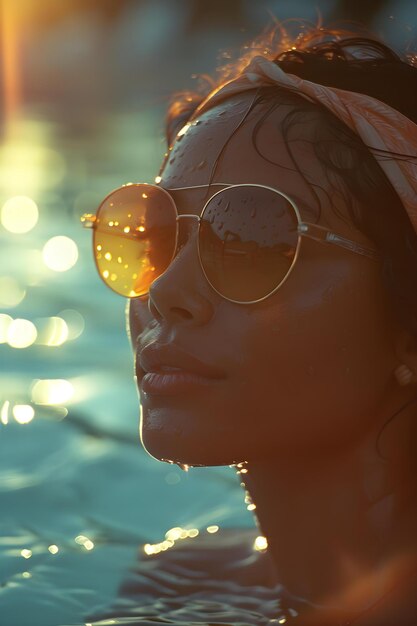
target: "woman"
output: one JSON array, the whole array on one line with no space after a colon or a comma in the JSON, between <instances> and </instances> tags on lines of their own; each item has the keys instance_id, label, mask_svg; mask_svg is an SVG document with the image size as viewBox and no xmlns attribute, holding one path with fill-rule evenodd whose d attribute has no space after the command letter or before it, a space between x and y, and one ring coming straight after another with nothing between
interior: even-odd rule
<instances>
[{"instance_id":1,"label":"woman","mask_svg":"<svg viewBox=\"0 0 417 626\"><path fill-rule=\"evenodd\" d=\"M275 579L288 594L275 623L384 625L417 624L417 608L413 594L417 578L416 538L417 310L417 144L416 69L377 41L318 31L279 46L273 37L254 47L204 99L188 94L171 108L168 127L170 148L155 186L131 185L111 193L95 215L86 218L94 227L96 262L102 278L117 292L130 297L130 327L142 407L141 440L153 457L182 465L235 465L255 507L258 523L269 545L260 569L273 567Z\"/></svg>"}]
</instances>

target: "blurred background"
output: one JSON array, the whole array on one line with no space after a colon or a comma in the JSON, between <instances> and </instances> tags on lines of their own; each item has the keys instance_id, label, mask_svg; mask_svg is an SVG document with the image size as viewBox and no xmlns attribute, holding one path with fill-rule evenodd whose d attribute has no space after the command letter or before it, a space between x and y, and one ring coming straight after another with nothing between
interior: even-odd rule
<instances>
[{"instance_id":1,"label":"blurred background","mask_svg":"<svg viewBox=\"0 0 417 626\"><path fill-rule=\"evenodd\" d=\"M416 50L417 9L413 0L378 0L356 3L346 0L260 0L0 0L0 511L0 621L4 626L80 624L97 607L110 605L127 570L144 551L156 554L169 548L170 539L191 541L198 533L217 532L217 528L255 526L235 473L225 468L182 470L150 459L138 443L138 404L133 378L133 365L125 330L125 301L110 292L98 279L92 259L90 233L81 229L78 219L83 212L94 212L100 199L112 189L128 181L153 181L165 150L163 120L170 93L194 86L193 74L215 73L216 66L235 54L274 19L302 18L316 24L361 22L398 50Z\"/></svg>"}]
</instances>

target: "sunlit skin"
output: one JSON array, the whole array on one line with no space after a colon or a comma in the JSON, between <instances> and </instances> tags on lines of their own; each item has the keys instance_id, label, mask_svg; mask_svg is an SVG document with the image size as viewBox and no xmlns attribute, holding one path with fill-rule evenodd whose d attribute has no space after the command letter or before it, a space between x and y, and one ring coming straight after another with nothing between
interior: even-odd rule
<instances>
[{"instance_id":1,"label":"sunlit skin","mask_svg":"<svg viewBox=\"0 0 417 626\"><path fill-rule=\"evenodd\" d=\"M174 343L190 354L223 370L225 376L192 393L168 397L142 394L141 439L148 452L156 458L192 465L226 465L245 461L248 472L241 475L252 498L262 534L266 536L279 580L290 592L315 605L325 605L330 622L338 616L357 612L376 600L397 581L415 558L415 481L409 449L409 429L417 411L413 404L383 430L379 452L375 443L388 418L416 395L417 357L407 332L395 324L379 275L379 263L343 249L303 239L299 259L289 279L275 294L261 302L244 306L224 300L207 283L198 262L194 219L181 223L183 247L164 274L152 283L149 298L130 300L130 331L135 354L151 342ZM317 200L292 163L281 134L281 121L290 109L286 105L274 111L257 134L259 151L277 164L269 163L254 150L251 137L263 107L255 108L237 133L227 141L249 106L253 94L242 94L211 109L175 144L161 176L163 188L207 184L218 152L227 143L212 180L230 183L259 183L280 189L297 202L303 220L315 222L319 211ZM351 224L341 197L334 193L308 141L298 140L291 145L299 167L316 187L321 205L319 224L367 246L373 244ZM217 190L213 188L171 192L180 213L199 214L207 198ZM393 373L402 362L414 372L411 384L400 387ZM143 374L138 367L138 385Z\"/></svg>"}]
</instances>

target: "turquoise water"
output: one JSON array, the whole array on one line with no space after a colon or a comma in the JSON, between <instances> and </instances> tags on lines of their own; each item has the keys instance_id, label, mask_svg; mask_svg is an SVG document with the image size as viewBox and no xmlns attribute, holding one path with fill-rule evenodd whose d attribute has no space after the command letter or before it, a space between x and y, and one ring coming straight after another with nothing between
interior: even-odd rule
<instances>
[{"instance_id":1,"label":"turquoise water","mask_svg":"<svg viewBox=\"0 0 417 626\"><path fill-rule=\"evenodd\" d=\"M253 520L244 503L244 495L232 470L222 468L194 469L186 473L176 467L156 462L141 449L138 439L138 403L133 378L133 365L125 330L125 302L105 288L97 278L90 252L90 233L79 226L79 215L84 211L94 211L97 201L111 189L130 180L153 181L163 150L160 110L125 113L96 120L88 132L63 128L31 112L15 120L6 133L0 155L0 206L18 195L34 199L40 212L36 225L26 233L12 233L3 209L0 230L0 365L0 625L5 626L57 626L85 624L87 619L116 619L113 623L154 623L149 617L165 614L165 620L177 623L201 622L202 616L225 612L218 582L194 568L162 574L163 584L153 579L149 569L161 557L176 552L160 546L170 528L192 536L174 542L189 546L213 539L206 527L219 526L216 537L229 536L224 528L253 528ZM68 236L78 247L78 261L67 271L56 271L44 263L56 262L57 253L43 256L44 245L54 236ZM159 599L162 588L182 579L204 582L199 601L190 589L177 597L175 606ZM228 615L232 623L263 623L259 607L267 599L262 596ZM57 259L68 256L62 243ZM159 555L145 556L144 545L148 551L162 551ZM26 320L26 326L13 325L15 319ZM238 591L232 587L226 605ZM17 200L16 216L23 201ZM129 619L122 621L128 607ZM12 347L27 342L27 347Z\"/></svg>"}]
</instances>

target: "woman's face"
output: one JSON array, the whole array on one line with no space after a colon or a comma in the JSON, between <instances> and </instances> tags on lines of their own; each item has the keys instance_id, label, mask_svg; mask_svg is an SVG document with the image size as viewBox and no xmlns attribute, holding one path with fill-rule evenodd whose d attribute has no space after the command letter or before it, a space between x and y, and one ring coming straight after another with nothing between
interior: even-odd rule
<instances>
[{"instance_id":1,"label":"woman's face","mask_svg":"<svg viewBox=\"0 0 417 626\"><path fill-rule=\"evenodd\" d=\"M165 273L153 282L148 300L133 299L130 303L130 326L139 390L144 373L137 356L145 346L166 344L190 355L215 371L217 376L200 385L189 385L172 394L140 393L142 406L141 439L148 452L156 458L192 465L218 465L301 454L311 456L329 454L346 446L371 427L396 365L391 323L378 273L378 262L343 249L303 238L299 257L290 277L271 297L254 304L235 304L224 299L209 286L198 263L195 219L180 221L182 248ZM216 159L224 146L214 171L213 182L266 184L284 192L297 203L302 219L322 225L343 236L370 245L366 237L351 225L342 200L330 186L311 144L299 138L290 144L297 166L292 161L281 132L281 122L291 109L286 104L276 109L263 123L257 135L257 151L251 135L263 112L257 106L234 134L254 95L246 92L210 109L175 144L162 173L161 186L167 189L208 184ZM214 187L170 192L180 213L199 215L206 200L219 189ZM322 211L305 178L314 185Z\"/></svg>"}]
</instances>

